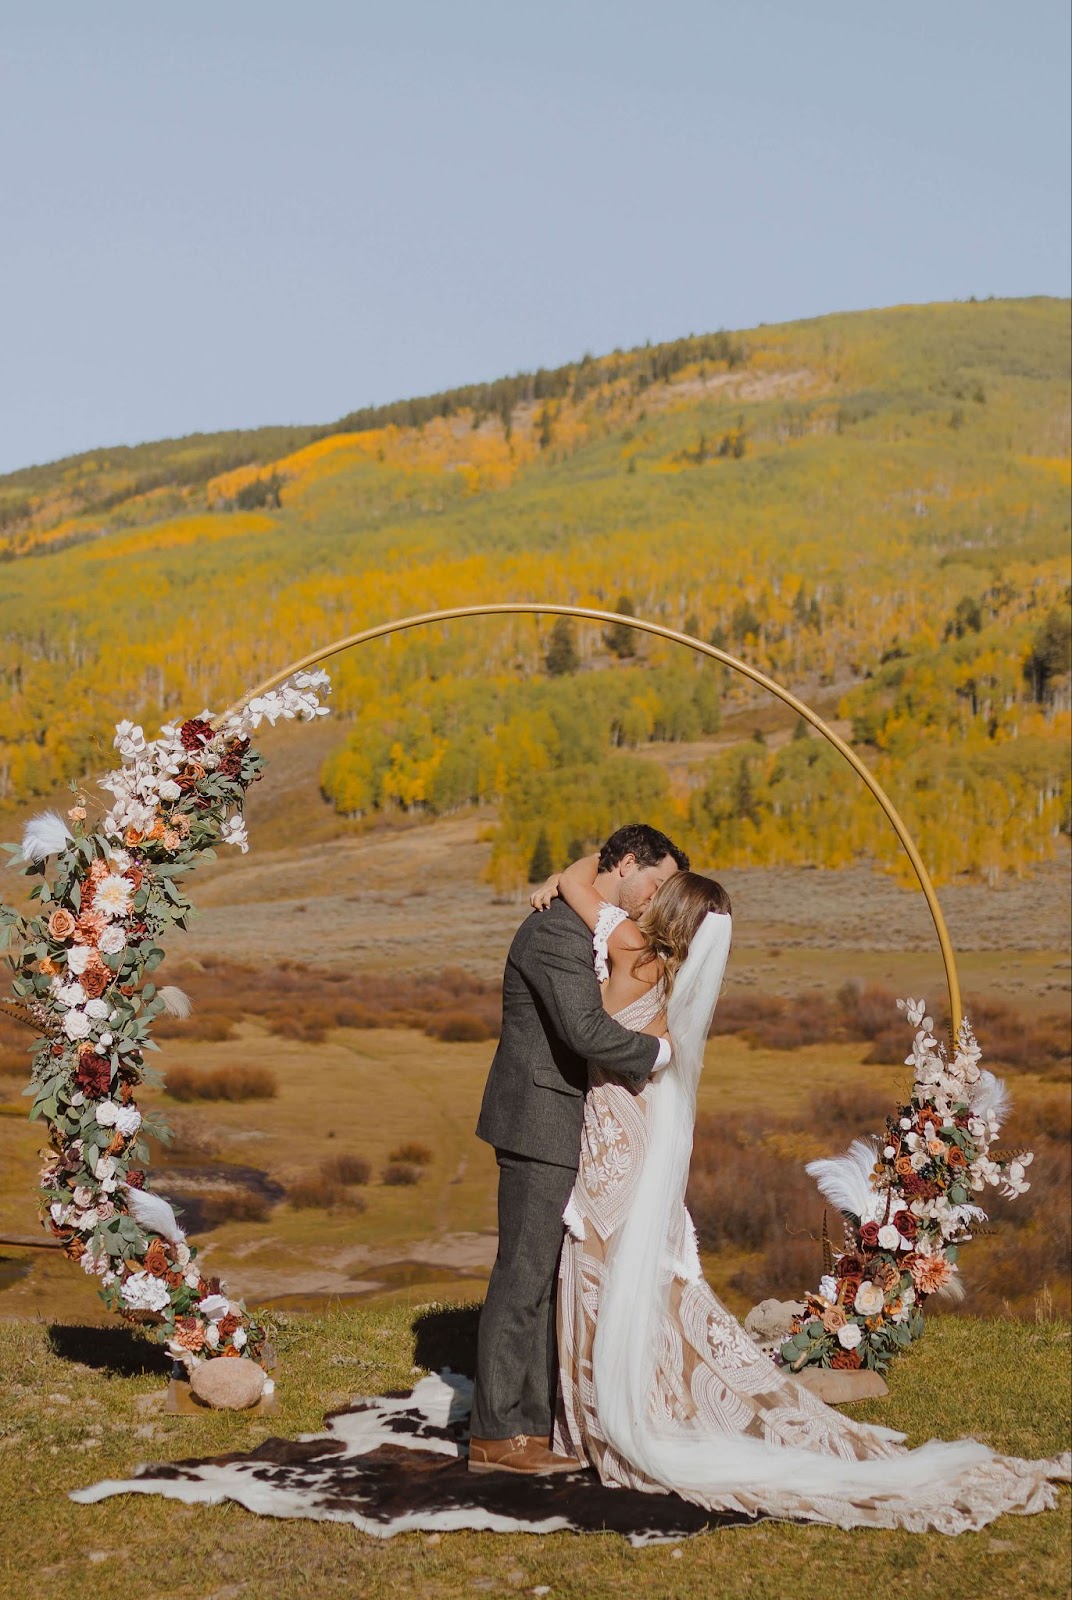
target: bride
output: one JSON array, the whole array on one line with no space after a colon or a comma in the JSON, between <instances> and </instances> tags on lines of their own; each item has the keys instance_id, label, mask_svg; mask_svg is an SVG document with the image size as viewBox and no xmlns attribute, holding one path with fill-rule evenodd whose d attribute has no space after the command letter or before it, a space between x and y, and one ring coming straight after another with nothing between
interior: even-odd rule
<instances>
[{"instance_id":1,"label":"bride","mask_svg":"<svg viewBox=\"0 0 1072 1600\"><path fill-rule=\"evenodd\" d=\"M531 898L540 910L558 893L590 926L605 1010L630 1029L671 1035L674 1058L640 1089L593 1071L586 1101L578 1177L566 1211L558 1295L560 1391L554 1446L595 1468L604 1484L677 1495L712 1510L835 1524L958 1532L979 1528L1005 1512L1035 1513L1057 1504L1050 1479L1069 1477L1069 1457L1039 1463L1001 1456L975 1440L937 1441L910 1451L892 1429L855 1423L822 1403L756 1346L703 1280L693 1226L684 1203L702 1056L731 944L730 901L720 884L692 872L678 872L660 888L637 923L601 899L594 887L597 859L591 856L553 877Z\"/></svg>"}]
</instances>

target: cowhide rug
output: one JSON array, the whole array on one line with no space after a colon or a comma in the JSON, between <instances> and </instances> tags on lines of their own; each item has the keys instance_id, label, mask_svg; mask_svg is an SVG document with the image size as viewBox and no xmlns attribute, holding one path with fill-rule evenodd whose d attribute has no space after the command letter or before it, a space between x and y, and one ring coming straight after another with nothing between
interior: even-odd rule
<instances>
[{"instance_id":1,"label":"cowhide rug","mask_svg":"<svg viewBox=\"0 0 1072 1600\"><path fill-rule=\"evenodd\" d=\"M466 1454L472 1382L446 1370L420 1380L411 1392L357 1400L348 1408L326 1416L327 1432L291 1439L269 1438L252 1451L138 1467L131 1479L105 1480L69 1496L83 1505L120 1493L158 1494L188 1503L214 1504L229 1499L260 1515L346 1522L379 1539L410 1531L439 1532L461 1529L538 1533L612 1531L625 1536L633 1545L675 1541L710 1528L748 1521L741 1517L707 1512L676 1497L604 1488L593 1471L542 1478L505 1474L469 1475Z\"/></svg>"}]
</instances>

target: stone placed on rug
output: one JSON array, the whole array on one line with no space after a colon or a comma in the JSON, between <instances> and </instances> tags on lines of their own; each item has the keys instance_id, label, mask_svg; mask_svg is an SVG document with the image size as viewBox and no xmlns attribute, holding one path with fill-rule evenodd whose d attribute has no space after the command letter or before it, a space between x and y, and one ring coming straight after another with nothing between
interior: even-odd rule
<instances>
[{"instance_id":1,"label":"stone placed on rug","mask_svg":"<svg viewBox=\"0 0 1072 1600\"><path fill-rule=\"evenodd\" d=\"M244 1410L256 1405L261 1397L266 1377L262 1368L250 1359L215 1357L201 1363L193 1372L190 1383L191 1393L203 1404L215 1409Z\"/></svg>"},{"instance_id":2,"label":"stone placed on rug","mask_svg":"<svg viewBox=\"0 0 1072 1600\"><path fill-rule=\"evenodd\" d=\"M863 1368L856 1370L826 1369L820 1367L810 1366L794 1375L799 1382L818 1398L828 1404L843 1404L866 1399L883 1397L889 1394L888 1386L878 1373Z\"/></svg>"},{"instance_id":3,"label":"stone placed on rug","mask_svg":"<svg viewBox=\"0 0 1072 1600\"><path fill-rule=\"evenodd\" d=\"M768 1298L758 1304L745 1317L743 1327L763 1347L776 1347L791 1334L793 1318L803 1315L806 1308L804 1302L779 1300L775 1298Z\"/></svg>"}]
</instances>

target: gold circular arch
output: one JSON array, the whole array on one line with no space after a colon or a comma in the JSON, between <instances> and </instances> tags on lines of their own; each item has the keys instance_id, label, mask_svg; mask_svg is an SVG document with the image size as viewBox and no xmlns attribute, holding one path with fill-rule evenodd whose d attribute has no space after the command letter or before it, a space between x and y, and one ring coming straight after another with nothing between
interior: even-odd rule
<instances>
[{"instance_id":1,"label":"gold circular arch","mask_svg":"<svg viewBox=\"0 0 1072 1600\"><path fill-rule=\"evenodd\" d=\"M783 701L821 733L841 754L873 794L889 820L915 872L935 925L944 966L950 1006L951 1034L954 1040L962 1019L961 998L953 948L934 886L907 828L888 795L853 749L792 693L754 667L701 640L644 619L596 609L544 602L507 602L436 610L373 626L321 648L292 663L240 697L215 722L246 705L251 699L281 684L294 673L312 667L356 645L411 628L469 617L527 614L551 614L604 623L620 624L690 648L745 676Z\"/></svg>"}]
</instances>

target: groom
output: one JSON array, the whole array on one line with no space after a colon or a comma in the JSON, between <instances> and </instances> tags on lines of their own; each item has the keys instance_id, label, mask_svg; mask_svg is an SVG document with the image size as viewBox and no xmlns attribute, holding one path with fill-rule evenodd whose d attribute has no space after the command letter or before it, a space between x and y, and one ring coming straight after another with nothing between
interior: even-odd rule
<instances>
[{"instance_id":1,"label":"groom","mask_svg":"<svg viewBox=\"0 0 1072 1600\"><path fill-rule=\"evenodd\" d=\"M578 1469L577 1461L552 1453L550 1439L557 1384L555 1283L563 1235L562 1215L577 1173L588 1063L641 1085L655 1068L670 1060L670 1041L624 1029L604 1012L593 963L592 935L582 920L559 898L544 913L529 915L513 939L504 973L502 1033L484 1093L476 1134L495 1147L499 1170L497 1255L480 1320L469 1470L539 1474ZM689 864L687 858L661 831L634 823L615 832L601 849L595 886L605 900L638 917L662 883Z\"/></svg>"}]
</instances>

